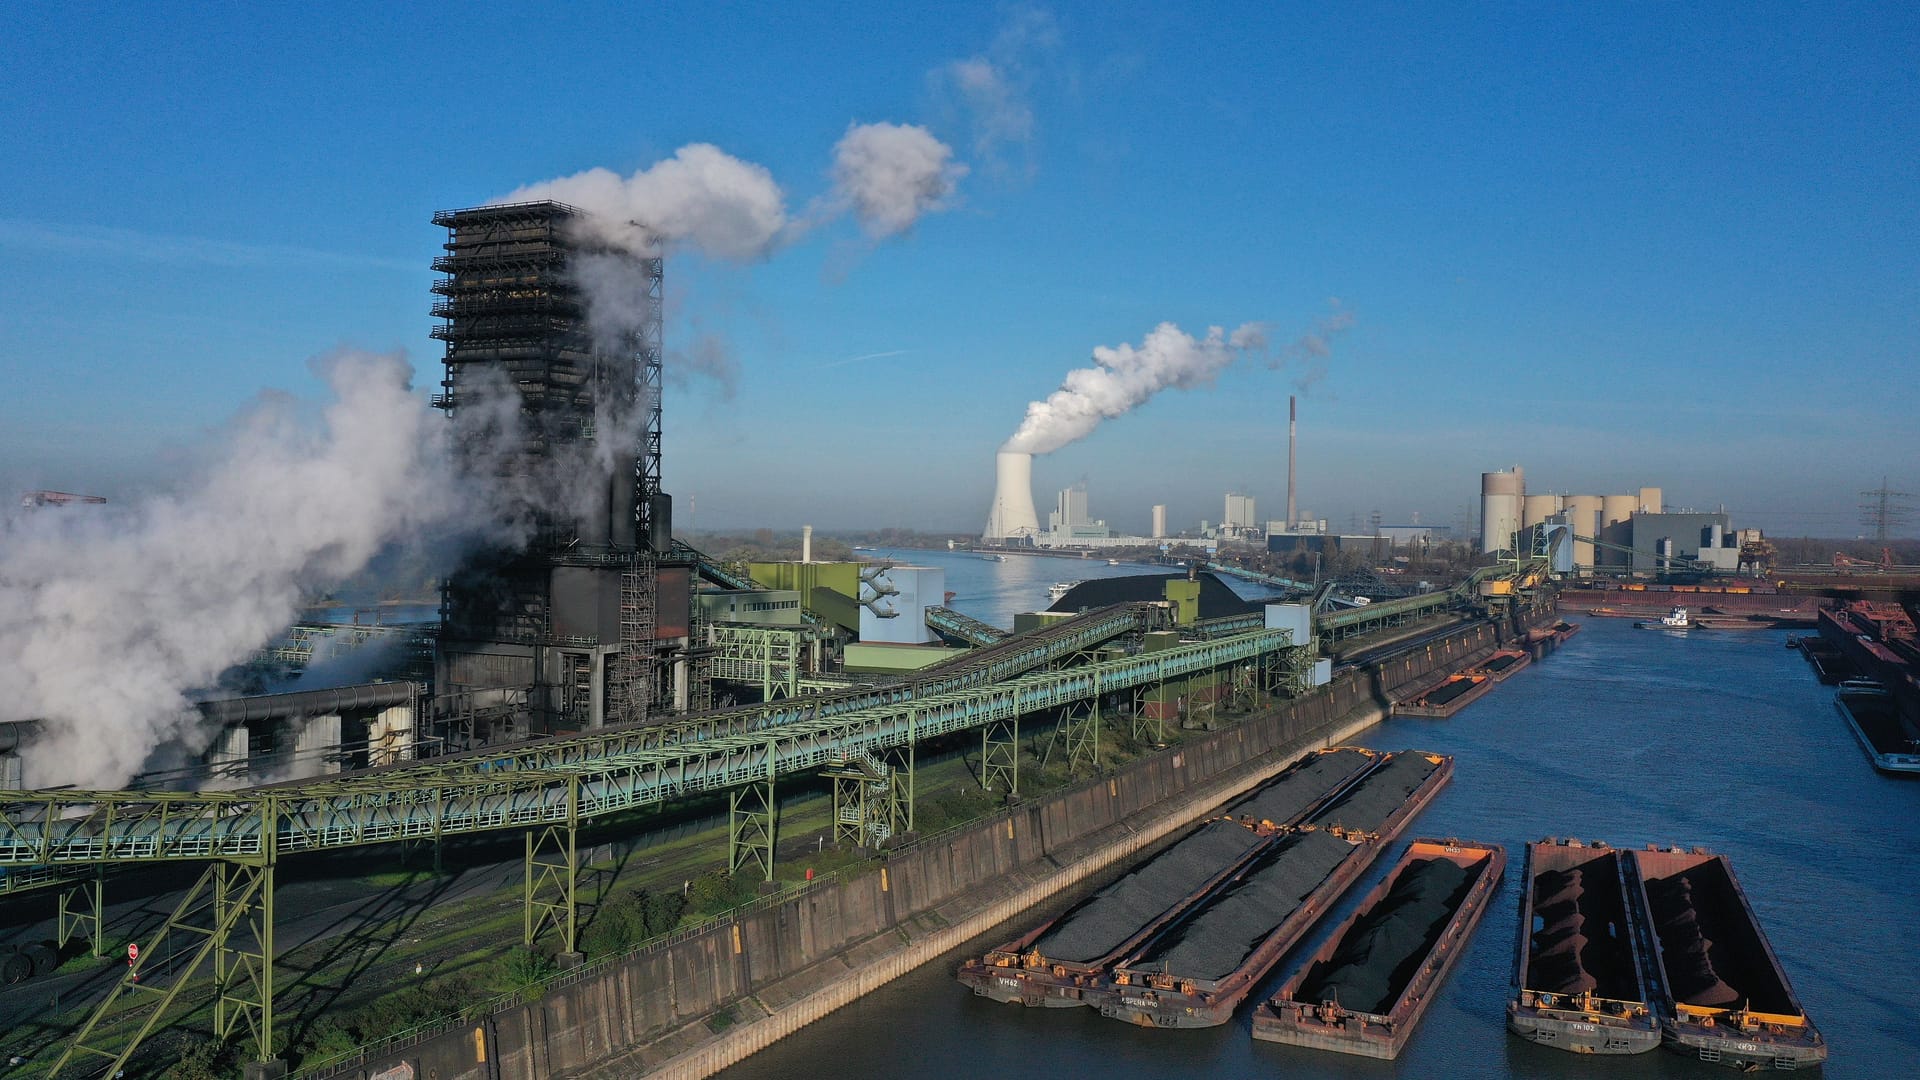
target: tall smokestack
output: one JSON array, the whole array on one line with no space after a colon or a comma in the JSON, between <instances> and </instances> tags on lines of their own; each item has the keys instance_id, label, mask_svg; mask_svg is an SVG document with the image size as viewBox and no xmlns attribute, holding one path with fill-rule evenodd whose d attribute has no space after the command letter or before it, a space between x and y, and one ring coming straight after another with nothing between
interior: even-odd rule
<instances>
[{"instance_id":1,"label":"tall smokestack","mask_svg":"<svg viewBox=\"0 0 1920 1080\"><path fill-rule=\"evenodd\" d=\"M996 489L983 537L986 541L999 541L1032 535L1039 532L1037 516L1032 499L1031 484L1031 454L1004 450L996 454Z\"/></svg>"},{"instance_id":2,"label":"tall smokestack","mask_svg":"<svg viewBox=\"0 0 1920 1080\"><path fill-rule=\"evenodd\" d=\"M811 546L813 527L809 524L803 525L802 536L802 563L811 563Z\"/></svg>"},{"instance_id":3,"label":"tall smokestack","mask_svg":"<svg viewBox=\"0 0 1920 1080\"><path fill-rule=\"evenodd\" d=\"M1297 437L1297 406L1295 396L1289 395L1289 435L1288 458L1286 524L1287 529L1291 531L1294 527L1296 520L1295 487L1295 457Z\"/></svg>"}]
</instances>

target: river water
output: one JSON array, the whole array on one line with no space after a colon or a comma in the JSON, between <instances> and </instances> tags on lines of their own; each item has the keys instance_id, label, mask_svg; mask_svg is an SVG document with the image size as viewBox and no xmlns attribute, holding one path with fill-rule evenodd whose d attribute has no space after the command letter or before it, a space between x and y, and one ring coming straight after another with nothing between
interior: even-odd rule
<instances>
[{"instance_id":1,"label":"river water","mask_svg":"<svg viewBox=\"0 0 1920 1080\"><path fill-rule=\"evenodd\" d=\"M917 1080L1196 1077L1715 1077L1735 1074L1664 1050L1627 1058L1581 1058L1523 1042L1505 1032L1524 842L1550 835L1603 839L1619 847L1655 842L1708 847L1728 855L1803 1005L1830 1044L1829 1077L1920 1076L1920 783L1875 774L1808 667L1777 632L1664 633L1635 630L1627 620L1589 619L1564 650L1520 672L1450 720L1391 719L1352 740L1379 749L1419 748L1456 755L1455 779L1305 942L1309 949L1389 869L1407 839L1420 835L1467 837L1508 846L1509 870L1470 947L1397 1062L1388 1063L1251 1041L1245 1005L1229 1026L1189 1031L1144 1030L1101 1018L1089 1009L1032 1010L975 997L951 977L961 960L1015 935L1066 906L1063 896L831 1015L723 1074L731 1080L840 1076ZM1248 1002L1264 999L1293 962L1289 956Z\"/></svg>"}]
</instances>

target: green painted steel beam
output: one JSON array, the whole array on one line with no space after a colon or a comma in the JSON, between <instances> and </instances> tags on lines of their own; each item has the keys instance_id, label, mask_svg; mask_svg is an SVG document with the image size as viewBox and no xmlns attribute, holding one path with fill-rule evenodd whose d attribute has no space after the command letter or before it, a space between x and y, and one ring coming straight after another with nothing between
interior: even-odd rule
<instances>
[{"instance_id":1,"label":"green painted steel beam","mask_svg":"<svg viewBox=\"0 0 1920 1080\"><path fill-rule=\"evenodd\" d=\"M0 794L0 868L219 859L262 859L272 855L544 825L651 806L682 795L735 788L775 775L820 768L862 751L877 753L923 739L1057 709L1108 692L1247 662L1292 645L1287 630L1262 630L1050 672L1034 672L1003 681L915 696L836 714L807 716L771 730L725 734L677 745L645 746L569 760L528 756L494 772L466 773L413 765L250 791L198 793L44 791Z\"/></svg>"}]
</instances>

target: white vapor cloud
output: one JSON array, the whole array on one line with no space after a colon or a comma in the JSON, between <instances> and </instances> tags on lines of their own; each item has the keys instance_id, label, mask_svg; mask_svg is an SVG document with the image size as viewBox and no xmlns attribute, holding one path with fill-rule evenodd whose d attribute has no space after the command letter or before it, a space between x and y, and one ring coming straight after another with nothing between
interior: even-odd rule
<instances>
[{"instance_id":1,"label":"white vapor cloud","mask_svg":"<svg viewBox=\"0 0 1920 1080\"><path fill-rule=\"evenodd\" d=\"M952 61L930 73L929 80L936 94L950 101L966 116L972 135L973 153L995 169L1003 168L1002 155L1009 150L1025 152L1036 136L1036 118L1030 100L1035 69L1059 42L1059 28L1051 13L1038 7L1016 8L985 52Z\"/></svg>"},{"instance_id":2,"label":"white vapor cloud","mask_svg":"<svg viewBox=\"0 0 1920 1080\"><path fill-rule=\"evenodd\" d=\"M880 239L907 231L924 214L946 208L968 167L953 160L953 151L923 127L888 123L852 124L834 149L834 180L836 193L848 203L868 236Z\"/></svg>"},{"instance_id":3,"label":"white vapor cloud","mask_svg":"<svg viewBox=\"0 0 1920 1080\"><path fill-rule=\"evenodd\" d=\"M571 204L590 212L590 227L607 242L638 254L657 254L660 243L687 243L714 257L744 262L769 255L782 241L790 226L784 192L765 167L733 157L711 144L699 143L682 147L671 157L626 177L598 167L576 174L524 186L495 202L508 203L551 199Z\"/></svg>"},{"instance_id":4,"label":"white vapor cloud","mask_svg":"<svg viewBox=\"0 0 1920 1080\"><path fill-rule=\"evenodd\" d=\"M1030 403L1023 423L1000 449L1035 454L1049 453L1089 435L1102 420L1123 415L1167 388L1184 389L1210 384L1217 375L1243 355L1266 348L1266 326L1258 323L1245 323L1229 334L1221 326L1210 327L1205 336L1197 339L1170 322L1163 322L1149 332L1139 345L1098 346L1092 352L1093 365L1068 372L1059 388L1045 399Z\"/></svg>"}]
</instances>

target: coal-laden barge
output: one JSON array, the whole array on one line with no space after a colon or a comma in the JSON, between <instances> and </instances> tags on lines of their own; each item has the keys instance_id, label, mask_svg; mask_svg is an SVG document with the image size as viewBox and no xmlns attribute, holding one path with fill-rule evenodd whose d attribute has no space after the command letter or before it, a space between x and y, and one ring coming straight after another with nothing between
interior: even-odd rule
<instances>
[{"instance_id":1,"label":"coal-laden barge","mask_svg":"<svg viewBox=\"0 0 1920 1080\"><path fill-rule=\"evenodd\" d=\"M1250 1028L1255 1039L1384 1059L1397 1057L1467 945L1504 873L1505 848L1471 841L1422 839L1414 841L1398 864L1315 954L1296 967L1273 997L1255 1010Z\"/></svg>"},{"instance_id":2,"label":"coal-laden barge","mask_svg":"<svg viewBox=\"0 0 1920 1080\"><path fill-rule=\"evenodd\" d=\"M1388 755L1351 747L1312 753L1263 788L1105 888L1027 934L962 965L956 977L980 996L1033 1007L1094 1006L1104 1015L1152 1026L1198 1027L1222 1024L1273 963L1352 882L1451 777L1452 758L1406 751ZM1191 962L1208 968L1204 978L1182 969Z\"/></svg>"},{"instance_id":3,"label":"coal-laden barge","mask_svg":"<svg viewBox=\"0 0 1920 1080\"><path fill-rule=\"evenodd\" d=\"M956 976L979 996L1036 1007L1071 1007L1087 1004L1086 993L1101 986L1114 964L1160 926L1183 913L1247 865L1285 829L1291 829L1330 804L1386 762L1388 756L1364 748L1340 747L1310 752L1253 793L1230 805L1221 817L1208 820L1119 879L1017 939L963 964Z\"/></svg>"},{"instance_id":4,"label":"coal-laden barge","mask_svg":"<svg viewBox=\"0 0 1920 1080\"><path fill-rule=\"evenodd\" d=\"M1630 892L1631 856L1600 842L1550 838L1527 846L1512 997L1507 1006L1507 1025L1513 1033L1534 1043L1580 1054L1627 1055L1653 1050L1662 1043L1659 982L1653 968L1651 937Z\"/></svg>"},{"instance_id":5,"label":"coal-laden barge","mask_svg":"<svg viewBox=\"0 0 1920 1080\"><path fill-rule=\"evenodd\" d=\"M1827 1046L1799 1003L1726 857L1705 850L1651 849L1632 852L1638 900L1651 925L1652 947L1671 1007L1663 1019L1664 1044L1674 1050L1735 1068L1791 1070L1816 1067L1827 1059Z\"/></svg>"},{"instance_id":6,"label":"coal-laden barge","mask_svg":"<svg viewBox=\"0 0 1920 1080\"><path fill-rule=\"evenodd\" d=\"M1113 968L1112 975L1092 1002L1103 1016L1155 1028L1209 1027L1226 1023L1245 996L1380 855L1452 775L1451 757L1402 750L1296 829L1282 832L1253 860L1182 914L1161 924Z\"/></svg>"}]
</instances>

